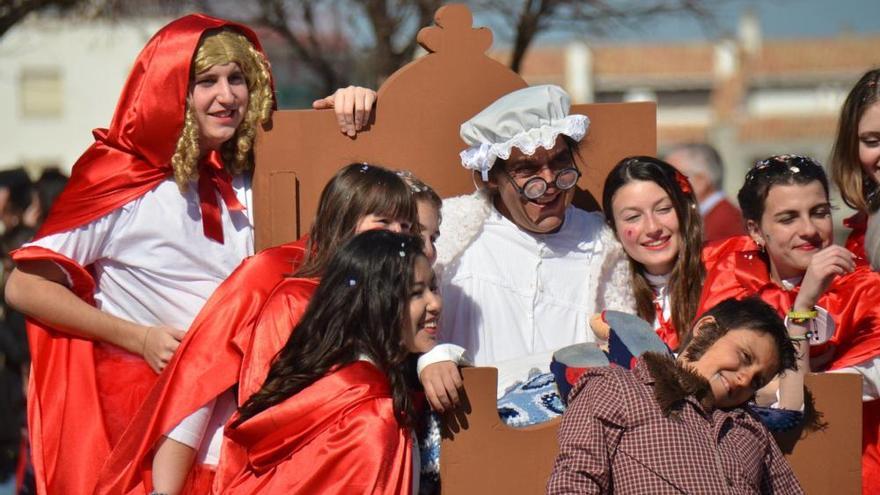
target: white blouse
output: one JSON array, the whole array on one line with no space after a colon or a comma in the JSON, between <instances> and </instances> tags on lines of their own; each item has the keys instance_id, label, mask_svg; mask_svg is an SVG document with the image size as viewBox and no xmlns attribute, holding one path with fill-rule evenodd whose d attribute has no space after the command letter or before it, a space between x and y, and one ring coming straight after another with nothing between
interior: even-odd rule
<instances>
[{"instance_id":1,"label":"white blouse","mask_svg":"<svg viewBox=\"0 0 880 495\"><path fill-rule=\"evenodd\" d=\"M565 346L596 340L588 328L588 318L598 310L595 282L602 267L606 248L600 240L600 233L604 226L604 218L569 206L561 229L555 233L539 235L525 232L500 214L493 208L478 235L462 254L455 266L445 273L440 287L444 302L440 328L440 341L455 344L468 350L476 366L492 365L499 369L499 389L528 375L523 372L533 368L548 373L552 353ZM420 359L420 368L444 358L432 359L429 354Z\"/></svg>"},{"instance_id":2,"label":"white blouse","mask_svg":"<svg viewBox=\"0 0 880 495\"><path fill-rule=\"evenodd\" d=\"M245 258L254 254L252 209L252 197L249 180L241 175L234 177L232 185L238 199L247 209L243 212L230 212L218 194L224 238L223 245L204 236L197 184L193 181L186 192L181 193L173 179L167 179L142 196L100 218L80 227L44 237L28 244L45 248L66 256L85 267L90 266L96 282L95 300L98 308L112 315L146 326L165 325L186 331L212 293ZM219 399L216 409L213 401L193 415L195 422L190 426L184 425L173 438L195 448L207 430L213 438L200 450L199 462L216 463L222 438L222 423L235 407L234 397L228 392ZM134 359L143 359L115 346L98 342L110 352Z\"/></svg>"}]
</instances>

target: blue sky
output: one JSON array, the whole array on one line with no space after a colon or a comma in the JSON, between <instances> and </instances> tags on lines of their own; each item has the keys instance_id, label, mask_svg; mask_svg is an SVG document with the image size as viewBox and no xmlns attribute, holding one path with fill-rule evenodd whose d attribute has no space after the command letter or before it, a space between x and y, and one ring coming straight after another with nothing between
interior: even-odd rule
<instances>
[{"instance_id":1,"label":"blue sky","mask_svg":"<svg viewBox=\"0 0 880 495\"><path fill-rule=\"evenodd\" d=\"M706 32L696 20L679 16L661 18L634 28L624 27L611 28L607 34L597 38L618 41L628 40L633 41L655 40L660 41L714 39L729 35L735 35L739 16L747 9L751 9L759 15L763 38L833 37L845 31L857 33L880 33L880 0L731 0L727 1L705 0L709 3L721 3L720 7L714 8L719 29ZM553 33L538 41L551 42L571 39L571 34ZM501 43L508 40L497 39Z\"/></svg>"}]
</instances>

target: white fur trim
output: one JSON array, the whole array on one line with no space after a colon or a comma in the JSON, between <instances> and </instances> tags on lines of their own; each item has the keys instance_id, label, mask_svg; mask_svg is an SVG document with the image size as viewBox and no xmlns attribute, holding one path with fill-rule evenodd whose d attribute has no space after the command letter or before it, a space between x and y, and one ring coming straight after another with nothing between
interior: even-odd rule
<instances>
[{"instance_id":1,"label":"white fur trim","mask_svg":"<svg viewBox=\"0 0 880 495\"><path fill-rule=\"evenodd\" d=\"M631 266L628 258L622 246L616 238L611 228L605 225L601 231L598 240L601 245L604 256L600 257L600 264L595 273L596 299L596 307L598 311L607 310L614 310L632 314L636 314L636 303L632 287Z\"/></svg>"},{"instance_id":2,"label":"white fur trim","mask_svg":"<svg viewBox=\"0 0 880 495\"><path fill-rule=\"evenodd\" d=\"M481 191L477 191L471 194L444 199L441 214L443 221L441 227L441 234L436 243L437 259L435 263L435 269L440 276L452 266L481 231L484 223L493 208L489 195Z\"/></svg>"}]
</instances>

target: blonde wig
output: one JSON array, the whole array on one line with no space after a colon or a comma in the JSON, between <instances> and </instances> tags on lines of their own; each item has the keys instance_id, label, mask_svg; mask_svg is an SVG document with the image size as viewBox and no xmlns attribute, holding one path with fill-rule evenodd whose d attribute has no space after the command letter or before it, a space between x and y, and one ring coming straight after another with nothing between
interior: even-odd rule
<instances>
[{"instance_id":1,"label":"blonde wig","mask_svg":"<svg viewBox=\"0 0 880 495\"><path fill-rule=\"evenodd\" d=\"M209 33L202 40L194 57L190 77L191 85L195 76L217 65L236 63L242 71L247 82L249 101L245 117L232 138L221 146L220 153L227 170L235 174L251 168L253 144L258 127L269 120L273 104L273 96L269 63L266 58L241 34L229 28ZM185 191L190 180L198 178L199 140L199 130L191 100L188 98L183 128L171 161L175 180L181 190Z\"/></svg>"}]
</instances>

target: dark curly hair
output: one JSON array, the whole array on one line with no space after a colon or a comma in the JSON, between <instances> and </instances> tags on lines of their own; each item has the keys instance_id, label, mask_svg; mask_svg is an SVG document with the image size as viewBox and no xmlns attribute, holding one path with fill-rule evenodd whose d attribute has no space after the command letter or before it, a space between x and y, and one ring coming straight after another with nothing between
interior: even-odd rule
<instances>
[{"instance_id":1,"label":"dark curly hair","mask_svg":"<svg viewBox=\"0 0 880 495\"><path fill-rule=\"evenodd\" d=\"M739 300L732 298L725 299L702 314L700 318L708 316L714 317L715 323L690 339L683 347L682 357L688 361L695 362L719 339L729 331L735 329L741 329L769 335L773 338L779 364L775 376L785 371L796 369L796 350L788 335L784 322L777 312L768 304L756 296L752 296Z\"/></svg>"},{"instance_id":2,"label":"dark curly hair","mask_svg":"<svg viewBox=\"0 0 880 495\"><path fill-rule=\"evenodd\" d=\"M766 199L771 188L776 185L805 185L817 180L822 184L827 199L829 191L829 185L827 177L821 164L812 158L798 155L776 155L756 163L746 174L743 186L739 190L737 197L744 220L752 220L759 223L764 212Z\"/></svg>"}]
</instances>

